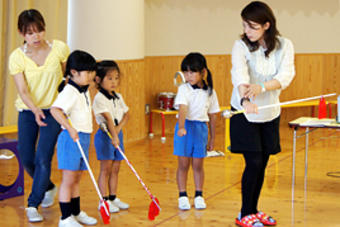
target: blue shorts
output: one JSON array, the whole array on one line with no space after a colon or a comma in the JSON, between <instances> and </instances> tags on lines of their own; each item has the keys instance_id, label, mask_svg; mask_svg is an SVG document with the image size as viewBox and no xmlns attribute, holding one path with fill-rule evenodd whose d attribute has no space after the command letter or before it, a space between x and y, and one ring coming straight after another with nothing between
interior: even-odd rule
<instances>
[{"instance_id":1,"label":"blue shorts","mask_svg":"<svg viewBox=\"0 0 340 227\"><path fill-rule=\"evenodd\" d=\"M76 171L81 170L87 170L85 163L83 159L80 151L76 142L74 142L72 138L70 136L67 130L63 130L59 135L57 143L57 151L58 167L59 169ZM87 133L78 132L79 138L80 143L87 159L88 161L89 155L90 135L91 134Z\"/></svg>"},{"instance_id":2,"label":"blue shorts","mask_svg":"<svg viewBox=\"0 0 340 227\"><path fill-rule=\"evenodd\" d=\"M97 159L100 160L113 160L120 161L124 159L123 157L118 150L113 146L112 141L108 135L107 133L100 129L99 129L95 135L94 142L95 147L97 155ZM122 151L124 152L123 136L122 130L121 130L118 135L119 141L120 141L120 145L119 145Z\"/></svg>"},{"instance_id":3,"label":"blue shorts","mask_svg":"<svg viewBox=\"0 0 340 227\"><path fill-rule=\"evenodd\" d=\"M207 153L206 149L207 145L208 137L208 127L206 122L195 121L185 120L185 128L188 133L184 136L180 137L177 135L178 129L178 121L175 126L174 145L174 155L188 157L198 158L202 158L206 157Z\"/></svg>"}]
</instances>

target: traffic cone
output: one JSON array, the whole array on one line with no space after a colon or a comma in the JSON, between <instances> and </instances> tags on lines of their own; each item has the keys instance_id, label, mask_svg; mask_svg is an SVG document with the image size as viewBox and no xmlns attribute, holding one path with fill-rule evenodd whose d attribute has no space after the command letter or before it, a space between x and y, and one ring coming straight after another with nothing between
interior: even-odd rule
<instances>
[{"instance_id":1,"label":"traffic cone","mask_svg":"<svg viewBox=\"0 0 340 227\"><path fill-rule=\"evenodd\" d=\"M318 117L319 119L326 118L327 112L326 103L324 97L321 97L319 104L319 110Z\"/></svg>"}]
</instances>

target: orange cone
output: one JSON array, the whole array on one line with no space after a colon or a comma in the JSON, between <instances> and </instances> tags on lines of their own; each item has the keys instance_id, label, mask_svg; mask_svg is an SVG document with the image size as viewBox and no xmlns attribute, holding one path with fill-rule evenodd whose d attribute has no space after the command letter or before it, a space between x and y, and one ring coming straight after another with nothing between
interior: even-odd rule
<instances>
[{"instance_id":1,"label":"orange cone","mask_svg":"<svg viewBox=\"0 0 340 227\"><path fill-rule=\"evenodd\" d=\"M326 118L327 112L326 103L324 97L321 97L319 104L319 110L318 117L319 119Z\"/></svg>"}]
</instances>

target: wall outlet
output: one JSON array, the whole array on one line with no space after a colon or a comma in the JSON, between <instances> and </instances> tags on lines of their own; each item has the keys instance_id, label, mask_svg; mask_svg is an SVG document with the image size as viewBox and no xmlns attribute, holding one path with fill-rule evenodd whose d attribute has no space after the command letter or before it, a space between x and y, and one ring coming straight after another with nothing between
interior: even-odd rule
<instances>
[{"instance_id":1,"label":"wall outlet","mask_svg":"<svg viewBox=\"0 0 340 227\"><path fill-rule=\"evenodd\" d=\"M145 114L149 114L150 112L150 105L149 104L145 104Z\"/></svg>"}]
</instances>

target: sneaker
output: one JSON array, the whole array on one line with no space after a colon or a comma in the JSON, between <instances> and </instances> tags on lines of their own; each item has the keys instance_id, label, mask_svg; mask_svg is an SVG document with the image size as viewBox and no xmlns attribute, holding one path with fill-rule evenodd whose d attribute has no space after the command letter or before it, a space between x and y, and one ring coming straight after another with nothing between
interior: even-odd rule
<instances>
[{"instance_id":1,"label":"sneaker","mask_svg":"<svg viewBox=\"0 0 340 227\"><path fill-rule=\"evenodd\" d=\"M114 204L111 202L113 201L107 200L106 201L109 207L109 212L112 213L116 213L120 211L119 207L118 207ZM101 203L102 202L99 202L98 209L100 212Z\"/></svg>"},{"instance_id":2,"label":"sneaker","mask_svg":"<svg viewBox=\"0 0 340 227\"><path fill-rule=\"evenodd\" d=\"M45 194L41 204L41 207L46 208L52 206L54 202L54 199L56 195L57 191L57 187L55 185L54 188L45 192Z\"/></svg>"},{"instance_id":3,"label":"sneaker","mask_svg":"<svg viewBox=\"0 0 340 227\"><path fill-rule=\"evenodd\" d=\"M60 218L58 227L83 227L83 225L79 224L74 217L75 216L70 215L72 216L70 216L67 218L63 220L61 220Z\"/></svg>"},{"instance_id":4,"label":"sneaker","mask_svg":"<svg viewBox=\"0 0 340 227\"><path fill-rule=\"evenodd\" d=\"M274 219L270 216L269 216L263 212L262 213L261 211L257 213L256 216L260 221L263 225L270 226L275 226L277 223L275 219Z\"/></svg>"},{"instance_id":5,"label":"sneaker","mask_svg":"<svg viewBox=\"0 0 340 227\"><path fill-rule=\"evenodd\" d=\"M243 227L262 227L264 226L257 217L254 214L245 216L241 219L238 217L235 221L236 225Z\"/></svg>"},{"instance_id":6,"label":"sneaker","mask_svg":"<svg viewBox=\"0 0 340 227\"><path fill-rule=\"evenodd\" d=\"M189 200L187 196L181 196L181 198L180 196L178 200L179 206L178 204L179 209L184 210L188 210L192 207L191 206L189 202Z\"/></svg>"},{"instance_id":7,"label":"sneaker","mask_svg":"<svg viewBox=\"0 0 340 227\"><path fill-rule=\"evenodd\" d=\"M204 209L206 208L206 204L204 198L201 196L197 196L196 198L195 196L194 203L195 209Z\"/></svg>"},{"instance_id":8,"label":"sneaker","mask_svg":"<svg viewBox=\"0 0 340 227\"><path fill-rule=\"evenodd\" d=\"M94 218L89 216L83 211L82 211L76 216L74 216L75 220L76 220L81 223L87 225L93 225L97 224L97 220Z\"/></svg>"},{"instance_id":9,"label":"sneaker","mask_svg":"<svg viewBox=\"0 0 340 227\"><path fill-rule=\"evenodd\" d=\"M29 207L24 210L26 210L26 214L28 218L29 222L39 222L43 221L43 219L42 215L40 215L37 209L38 208L33 207Z\"/></svg>"},{"instance_id":10,"label":"sneaker","mask_svg":"<svg viewBox=\"0 0 340 227\"><path fill-rule=\"evenodd\" d=\"M119 198L115 198L115 200L111 201L110 200L111 204L112 204L119 208L120 209L125 210L129 208L129 204L126 203L121 201Z\"/></svg>"}]
</instances>

